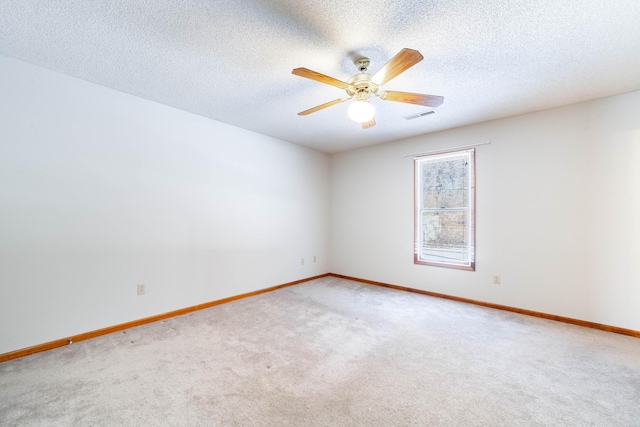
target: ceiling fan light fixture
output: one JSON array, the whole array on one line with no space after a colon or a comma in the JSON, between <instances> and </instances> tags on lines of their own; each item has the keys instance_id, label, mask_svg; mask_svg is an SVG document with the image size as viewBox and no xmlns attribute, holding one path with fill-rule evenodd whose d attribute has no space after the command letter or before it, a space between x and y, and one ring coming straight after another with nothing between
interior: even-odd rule
<instances>
[{"instance_id":1,"label":"ceiling fan light fixture","mask_svg":"<svg viewBox=\"0 0 640 427\"><path fill-rule=\"evenodd\" d=\"M348 115L350 119L358 123L363 123L368 122L372 120L375 114L375 107L369 101L361 100L357 100L349 105L348 110Z\"/></svg>"}]
</instances>

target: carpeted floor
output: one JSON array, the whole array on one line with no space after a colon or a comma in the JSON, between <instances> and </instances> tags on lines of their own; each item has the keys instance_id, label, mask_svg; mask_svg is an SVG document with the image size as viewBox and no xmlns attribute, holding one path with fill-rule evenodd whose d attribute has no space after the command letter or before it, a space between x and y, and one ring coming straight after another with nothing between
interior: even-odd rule
<instances>
[{"instance_id":1,"label":"carpeted floor","mask_svg":"<svg viewBox=\"0 0 640 427\"><path fill-rule=\"evenodd\" d=\"M178 317L0 364L0 426L452 426L640 426L640 339L335 278L327 277Z\"/></svg>"}]
</instances>

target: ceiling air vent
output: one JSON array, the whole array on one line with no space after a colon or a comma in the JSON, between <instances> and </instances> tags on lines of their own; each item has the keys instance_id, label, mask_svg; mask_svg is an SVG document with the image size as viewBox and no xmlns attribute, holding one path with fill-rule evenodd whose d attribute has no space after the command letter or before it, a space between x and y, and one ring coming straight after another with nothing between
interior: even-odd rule
<instances>
[{"instance_id":1,"label":"ceiling air vent","mask_svg":"<svg viewBox=\"0 0 640 427\"><path fill-rule=\"evenodd\" d=\"M407 120L412 120L421 117L429 115L436 113L436 111L434 110L430 110L419 113L403 117Z\"/></svg>"}]
</instances>

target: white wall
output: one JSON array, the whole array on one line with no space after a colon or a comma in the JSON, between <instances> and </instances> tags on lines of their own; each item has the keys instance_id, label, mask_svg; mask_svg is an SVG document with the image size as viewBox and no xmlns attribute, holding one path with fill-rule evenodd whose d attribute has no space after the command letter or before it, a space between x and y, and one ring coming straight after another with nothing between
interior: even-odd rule
<instances>
[{"instance_id":1,"label":"white wall","mask_svg":"<svg viewBox=\"0 0 640 427\"><path fill-rule=\"evenodd\" d=\"M0 55L0 354L48 341L328 272L329 155L240 129L11 59ZM147 296L136 296L136 284L147 284Z\"/></svg>"},{"instance_id":2,"label":"white wall","mask_svg":"<svg viewBox=\"0 0 640 427\"><path fill-rule=\"evenodd\" d=\"M334 155L332 159L332 272L347 275L628 328L640 331L640 161L640 91L590 102L466 127ZM485 142L492 144L477 148L477 270L472 272L413 264L413 160L402 155ZM502 285L492 285L492 274L502 275Z\"/></svg>"}]
</instances>

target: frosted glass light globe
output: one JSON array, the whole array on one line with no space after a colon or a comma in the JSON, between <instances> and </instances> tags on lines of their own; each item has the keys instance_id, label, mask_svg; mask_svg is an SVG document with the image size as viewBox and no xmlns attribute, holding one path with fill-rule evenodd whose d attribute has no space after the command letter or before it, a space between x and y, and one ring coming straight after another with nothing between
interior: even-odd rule
<instances>
[{"instance_id":1,"label":"frosted glass light globe","mask_svg":"<svg viewBox=\"0 0 640 427\"><path fill-rule=\"evenodd\" d=\"M375 109L373 105L367 101L359 100L350 104L348 108L348 115L350 119L356 122L360 123L364 123L369 121L374 118L375 113Z\"/></svg>"}]
</instances>

